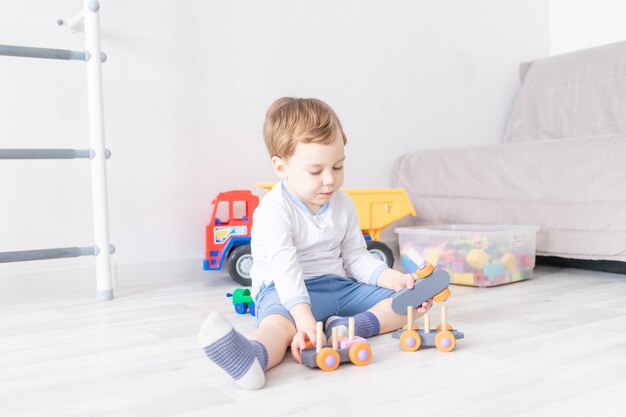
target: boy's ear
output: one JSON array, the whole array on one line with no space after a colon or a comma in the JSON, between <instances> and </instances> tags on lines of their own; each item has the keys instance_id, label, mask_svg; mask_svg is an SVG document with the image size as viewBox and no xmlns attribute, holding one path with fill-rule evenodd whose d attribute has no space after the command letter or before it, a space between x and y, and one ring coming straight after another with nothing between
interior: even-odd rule
<instances>
[{"instance_id":1,"label":"boy's ear","mask_svg":"<svg viewBox=\"0 0 626 417\"><path fill-rule=\"evenodd\" d=\"M275 174L281 179L286 179L287 177L287 166L284 160L281 158L277 156L273 156L271 160Z\"/></svg>"}]
</instances>

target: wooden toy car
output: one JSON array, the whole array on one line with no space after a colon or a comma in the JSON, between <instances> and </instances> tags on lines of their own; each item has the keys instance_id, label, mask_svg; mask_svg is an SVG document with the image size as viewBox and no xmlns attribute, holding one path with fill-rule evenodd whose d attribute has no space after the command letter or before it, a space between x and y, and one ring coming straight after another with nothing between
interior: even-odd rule
<instances>
[{"instance_id":1,"label":"wooden toy car","mask_svg":"<svg viewBox=\"0 0 626 417\"><path fill-rule=\"evenodd\" d=\"M354 335L354 318L349 319L348 337L337 337L337 327L333 328L331 344L323 347L321 344L322 336L322 322L317 322L317 346L312 346L302 351L301 355L303 363L312 368L318 368L325 371L333 371L342 363L349 361L356 365L361 366L369 364L372 358L372 350L366 339Z\"/></svg>"},{"instance_id":2,"label":"wooden toy car","mask_svg":"<svg viewBox=\"0 0 626 417\"><path fill-rule=\"evenodd\" d=\"M454 329L447 321L447 311L446 306L441 306L441 313L442 315L441 324L434 329L430 329L429 313L424 313L424 330L418 329L413 322L413 307L407 307L407 326L392 333L392 337L400 340L400 345L403 350L408 351L417 351L421 346L428 347L434 346L440 351L445 352L449 352L455 349L456 341L464 338L464 333Z\"/></svg>"}]
</instances>

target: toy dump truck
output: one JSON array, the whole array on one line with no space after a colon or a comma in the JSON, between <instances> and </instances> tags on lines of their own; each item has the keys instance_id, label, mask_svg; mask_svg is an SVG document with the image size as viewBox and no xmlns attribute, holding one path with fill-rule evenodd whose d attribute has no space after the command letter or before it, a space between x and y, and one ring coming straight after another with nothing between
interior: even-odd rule
<instances>
[{"instance_id":1,"label":"toy dump truck","mask_svg":"<svg viewBox=\"0 0 626 417\"><path fill-rule=\"evenodd\" d=\"M323 347L321 343L322 337L322 322L317 323L316 332L317 346L308 343L309 347L305 349L301 352L302 362L311 368L318 368L324 371L334 371L341 363L350 362L358 366L364 366L370 363L373 355L371 347L367 340L355 335L355 324L354 317L350 317L347 337L338 337L335 326L332 332L331 344Z\"/></svg>"},{"instance_id":2,"label":"toy dump truck","mask_svg":"<svg viewBox=\"0 0 626 417\"><path fill-rule=\"evenodd\" d=\"M206 250L204 264L204 270L220 270L225 259L231 278L241 285L251 286L250 271L253 263L250 247L250 233L252 225L252 215L259 203L259 198L248 190L237 190L218 194L213 201L213 212L210 223L206 227ZM410 214L415 216L415 211L405 190L399 189L371 188L373 189L348 189L344 190L353 200L356 207L361 229L367 244L368 251L378 257L389 266L393 266L394 260L392 251L388 246L379 240L383 229L398 220ZM262 188L269 189L274 185L269 183L257 184Z\"/></svg>"},{"instance_id":3,"label":"toy dump truck","mask_svg":"<svg viewBox=\"0 0 626 417\"><path fill-rule=\"evenodd\" d=\"M368 251L378 257L390 267L392 267L394 262L393 254L391 250L387 245L380 241L382 230L396 221L410 214L415 216L416 214L412 204L405 190L400 188L394 189L376 188L374 189L346 189L344 190L352 199L355 204L360 224L360 228L363 233L366 240Z\"/></svg>"}]
</instances>

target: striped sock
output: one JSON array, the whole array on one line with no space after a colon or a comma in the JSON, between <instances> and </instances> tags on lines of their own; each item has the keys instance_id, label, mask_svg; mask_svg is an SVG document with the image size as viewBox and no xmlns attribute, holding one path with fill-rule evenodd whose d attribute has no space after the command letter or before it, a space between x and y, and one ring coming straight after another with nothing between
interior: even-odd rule
<instances>
[{"instance_id":1,"label":"striped sock","mask_svg":"<svg viewBox=\"0 0 626 417\"><path fill-rule=\"evenodd\" d=\"M211 360L225 371L242 387L248 389L259 389L265 384L265 371L268 361L268 354L266 349L260 342L248 339L236 331L224 317L217 313L211 313L202 325L198 339L206 354Z\"/></svg>"},{"instance_id":2,"label":"striped sock","mask_svg":"<svg viewBox=\"0 0 626 417\"><path fill-rule=\"evenodd\" d=\"M375 315L368 311L354 315L355 321L355 335L364 338L366 338L378 335L380 331L380 325L379 321ZM333 327L341 326L347 329L349 317L336 317L330 317L326 324L326 335L328 340L330 340Z\"/></svg>"}]
</instances>

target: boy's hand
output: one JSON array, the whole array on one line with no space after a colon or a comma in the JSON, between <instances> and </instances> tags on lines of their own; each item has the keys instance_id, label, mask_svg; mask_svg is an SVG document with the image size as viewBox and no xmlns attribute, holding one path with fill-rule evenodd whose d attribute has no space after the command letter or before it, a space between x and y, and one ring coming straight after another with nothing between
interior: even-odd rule
<instances>
[{"instance_id":1,"label":"boy's hand","mask_svg":"<svg viewBox=\"0 0 626 417\"><path fill-rule=\"evenodd\" d=\"M426 300L428 301L423 302L421 306L417 307L417 312L421 315L423 315L425 313L432 307L433 301L432 299Z\"/></svg>"},{"instance_id":2,"label":"boy's hand","mask_svg":"<svg viewBox=\"0 0 626 417\"><path fill-rule=\"evenodd\" d=\"M317 324L308 303L298 303L292 307L289 311L294 319L296 326L296 333L292 339L291 348L292 355L297 362L302 363L301 356L301 351L307 347L307 342L314 345L316 342L316 328ZM323 343L325 343L325 338L323 335Z\"/></svg>"},{"instance_id":3,"label":"boy's hand","mask_svg":"<svg viewBox=\"0 0 626 417\"><path fill-rule=\"evenodd\" d=\"M414 287L415 279L412 274L404 274L396 270L391 269L387 269L381 273L377 279L377 286L397 291L401 290L405 288L411 289Z\"/></svg>"},{"instance_id":4,"label":"boy's hand","mask_svg":"<svg viewBox=\"0 0 626 417\"><path fill-rule=\"evenodd\" d=\"M308 326L302 329L297 331L292 340L291 347L291 353L294 358L298 363L302 363L301 352L306 348L311 346L315 346L316 342L316 326L314 323L312 326ZM322 345L326 344L326 337L322 332Z\"/></svg>"}]
</instances>

